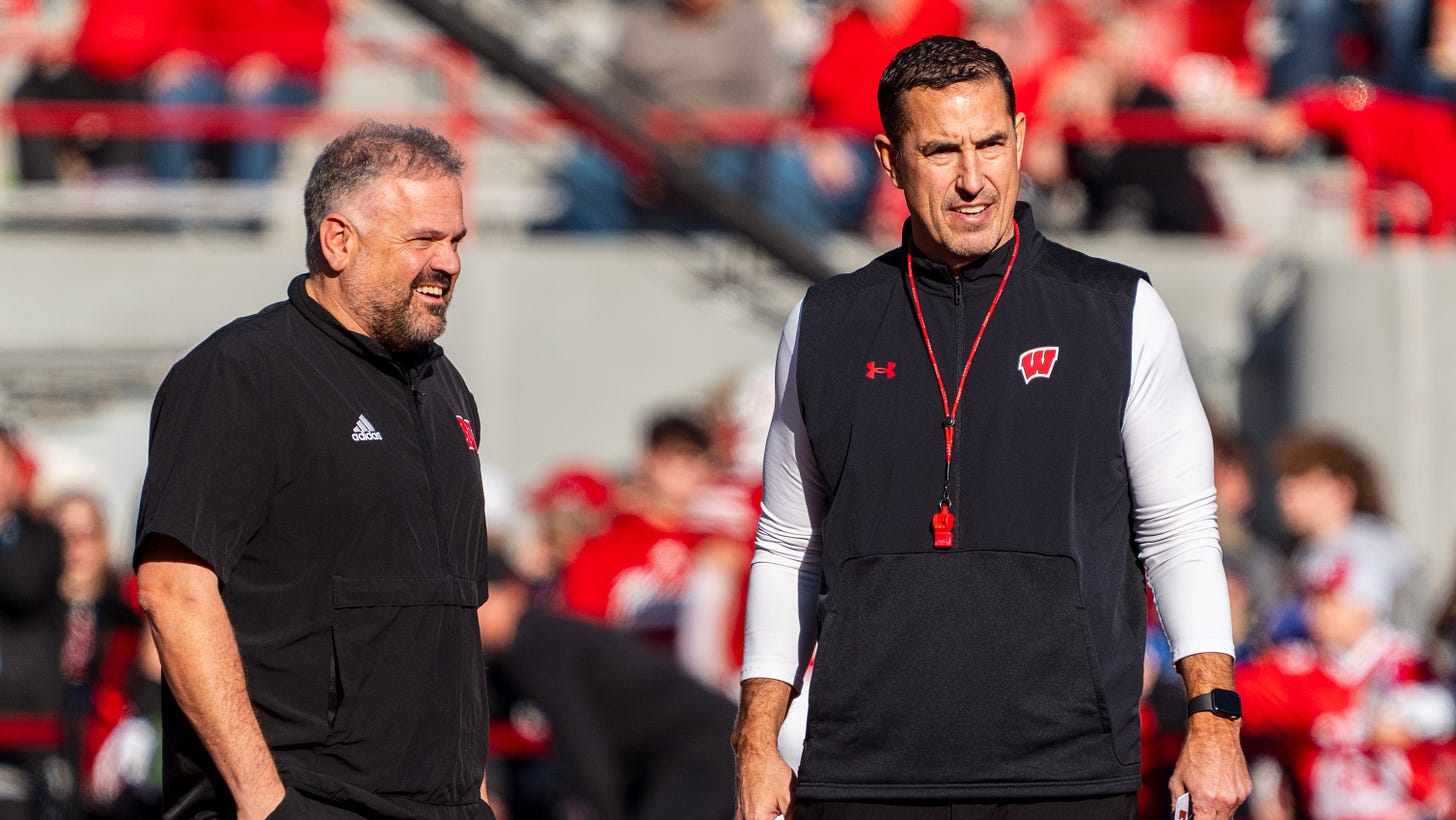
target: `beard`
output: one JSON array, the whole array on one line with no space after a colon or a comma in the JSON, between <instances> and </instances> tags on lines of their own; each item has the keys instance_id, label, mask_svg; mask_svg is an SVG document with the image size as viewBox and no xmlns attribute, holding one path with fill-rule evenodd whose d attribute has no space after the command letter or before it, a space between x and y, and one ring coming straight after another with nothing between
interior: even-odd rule
<instances>
[{"instance_id":1,"label":"beard","mask_svg":"<svg viewBox=\"0 0 1456 820\"><path fill-rule=\"evenodd\" d=\"M450 282L445 277L422 273L415 278L401 295L378 294L361 307L357 314L366 333L392 354L415 352L437 339L446 328L446 312L451 295ZM415 302L414 288L433 284L444 288L444 304L425 304Z\"/></svg>"}]
</instances>

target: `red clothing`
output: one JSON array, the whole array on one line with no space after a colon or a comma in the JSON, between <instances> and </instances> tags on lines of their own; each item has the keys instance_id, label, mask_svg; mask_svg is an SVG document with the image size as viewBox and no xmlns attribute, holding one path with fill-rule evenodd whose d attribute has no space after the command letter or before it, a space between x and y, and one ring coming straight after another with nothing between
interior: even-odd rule
<instances>
[{"instance_id":1,"label":"red clothing","mask_svg":"<svg viewBox=\"0 0 1456 820\"><path fill-rule=\"evenodd\" d=\"M625 513L615 517L605 532L588 540L564 569L562 576L563 605L569 611L642 634L670 638L675 629L697 536L683 531L660 529L637 515Z\"/></svg>"},{"instance_id":2,"label":"red clothing","mask_svg":"<svg viewBox=\"0 0 1456 820\"><path fill-rule=\"evenodd\" d=\"M137 77L158 58L179 45L177 34L178 17L181 7L179 0L90 0L73 45L75 62L93 76L109 81L120 82Z\"/></svg>"},{"instance_id":3,"label":"red clothing","mask_svg":"<svg viewBox=\"0 0 1456 820\"><path fill-rule=\"evenodd\" d=\"M750 481L734 478L725 478L702 491L689 513L693 527L708 537L716 537L732 543L742 552L742 573L735 587L733 608L726 619L723 640L726 668L733 670L741 669L743 661L743 633L745 622L749 570L754 550L754 543L763 496L762 481Z\"/></svg>"},{"instance_id":4,"label":"red clothing","mask_svg":"<svg viewBox=\"0 0 1456 820\"><path fill-rule=\"evenodd\" d=\"M326 55L326 37L332 19L328 0L203 0L187 4L188 18L182 24L184 47L203 53L225 68L231 68L245 58L259 53L272 54L292 72L317 75L323 71Z\"/></svg>"},{"instance_id":5,"label":"red clothing","mask_svg":"<svg viewBox=\"0 0 1456 820\"><path fill-rule=\"evenodd\" d=\"M1448 104L1379 90L1370 84L1356 86L1318 87L1299 94L1294 100L1305 123L1311 128L1341 140L1351 157L1374 182L1383 176L1415 182L1430 198L1431 212L1424 231L1429 235L1446 235L1456 231L1456 108Z\"/></svg>"},{"instance_id":6,"label":"red clothing","mask_svg":"<svg viewBox=\"0 0 1456 820\"><path fill-rule=\"evenodd\" d=\"M1319 655L1311 645L1297 644L1275 647L1238 671L1238 686L1245 710L1243 734L1252 743L1268 745L1293 773L1298 798L1312 820L1388 820L1410 817L1446 798L1434 782L1435 763L1442 746L1425 741L1409 749L1376 746L1369 740L1378 710L1433 678L1414 640L1393 630L1378 628L1340 659Z\"/></svg>"},{"instance_id":7,"label":"red clothing","mask_svg":"<svg viewBox=\"0 0 1456 820\"><path fill-rule=\"evenodd\" d=\"M960 35L968 25L965 11L953 0L921 0L920 5L900 31L884 31L862 10L855 7L834 22L828 35L826 48L810 68L808 96L811 112L811 128L845 131L870 138L882 131L876 97L879 80L886 67L900 50L931 35Z\"/></svg>"}]
</instances>

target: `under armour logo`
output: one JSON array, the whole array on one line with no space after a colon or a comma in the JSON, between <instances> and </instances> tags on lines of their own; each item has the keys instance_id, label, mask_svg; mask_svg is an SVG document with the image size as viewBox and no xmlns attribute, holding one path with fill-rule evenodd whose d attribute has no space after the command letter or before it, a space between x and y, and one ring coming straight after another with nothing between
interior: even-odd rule
<instances>
[{"instance_id":1,"label":"under armour logo","mask_svg":"<svg viewBox=\"0 0 1456 820\"><path fill-rule=\"evenodd\" d=\"M866 378L871 379L875 379L877 375L883 375L888 379L893 379L895 376L895 361L886 362L884 366L877 366L877 362L873 361L867 362Z\"/></svg>"},{"instance_id":2,"label":"under armour logo","mask_svg":"<svg viewBox=\"0 0 1456 820\"><path fill-rule=\"evenodd\" d=\"M1030 349L1022 353L1019 358L1019 369L1024 379L1024 383L1028 383L1035 378L1049 378L1057 358L1059 350L1055 345Z\"/></svg>"}]
</instances>

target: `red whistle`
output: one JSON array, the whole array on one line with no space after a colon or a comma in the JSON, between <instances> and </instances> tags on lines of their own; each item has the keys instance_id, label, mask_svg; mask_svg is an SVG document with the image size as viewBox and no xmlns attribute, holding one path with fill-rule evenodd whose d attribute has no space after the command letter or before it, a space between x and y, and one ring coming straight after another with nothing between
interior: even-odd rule
<instances>
[{"instance_id":1,"label":"red whistle","mask_svg":"<svg viewBox=\"0 0 1456 820\"><path fill-rule=\"evenodd\" d=\"M932 516L932 529L934 534L933 547L941 549L947 549L953 546L953 538L954 516L947 506L942 506L939 512Z\"/></svg>"}]
</instances>

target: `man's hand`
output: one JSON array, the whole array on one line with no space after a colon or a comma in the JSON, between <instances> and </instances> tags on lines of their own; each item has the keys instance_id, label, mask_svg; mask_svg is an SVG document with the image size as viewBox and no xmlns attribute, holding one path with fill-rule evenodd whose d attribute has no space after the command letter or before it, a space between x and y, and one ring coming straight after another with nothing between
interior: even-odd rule
<instances>
[{"instance_id":1,"label":"man's hand","mask_svg":"<svg viewBox=\"0 0 1456 820\"><path fill-rule=\"evenodd\" d=\"M1186 792L1190 795L1190 806L1193 816L1201 820L1227 820L1251 792L1251 782L1239 740L1239 721L1233 721L1208 713L1201 713L1190 717L1187 736L1170 782L1173 799Z\"/></svg>"},{"instance_id":2,"label":"man's hand","mask_svg":"<svg viewBox=\"0 0 1456 820\"><path fill-rule=\"evenodd\" d=\"M733 737L737 783L737 820L771 820L789 813L793 773L777 749L777 736L792 697L792 688L787 684L773 679L755 678L743 682L738 721Z\"/></svg>"},{"instance_id":3,"label":"man's hand","mask_svg":"<svg viewBox=\"0 0 1456 820\"><path fill-rule=\"evenodd\" d=\"M140 604L147 615L169 688L195 729L233 796L239 820L263 820L283 802L285 789L252 708L237 645L213 570L181 543L166 536L152 535L141 545L137 575Z\"/></svg>"},{"instance_id":4,"label":"man's hand","mask_svg":"<svg viewBox=\"0 0 1456 820\"><path fill-rule=\"evenodd\" d=\"M1201 712L1189 717L1184 745L1169 783L1173 800L1188 792L1192 815L1199 820L1227 820L1248 796L1252 787L1239 738L1240 722L1206 712ZM1218 653L1204 653L1184 657L1178 664L1189 699L1216 688L1234 689L1232 657Z\"/></svg>"}]
</instances>

